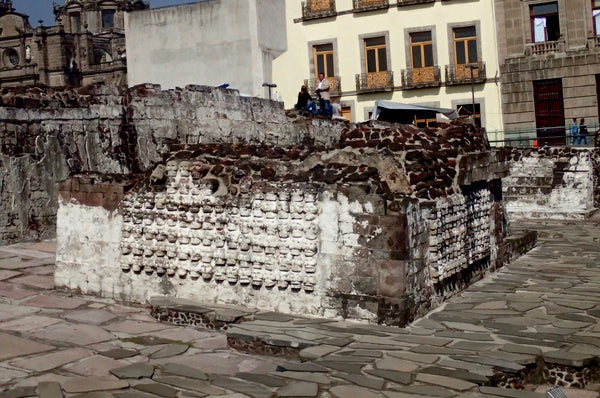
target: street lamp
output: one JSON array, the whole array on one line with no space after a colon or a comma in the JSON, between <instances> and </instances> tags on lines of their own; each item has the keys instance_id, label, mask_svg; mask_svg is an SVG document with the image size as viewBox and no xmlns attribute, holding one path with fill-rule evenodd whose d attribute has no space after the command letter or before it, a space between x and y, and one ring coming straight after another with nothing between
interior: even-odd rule
<instances>
[{"instance_id":1,"label":"street lamp","mask_svg":"<svg viewBox=\"0 0 600 398\"><path fill-rule=\"evenodd\" d=\"M272 83L264 82L262 85L262 87L268 87L269 97L269 99L272 99L272 88L276 88L277 86L276 84Z\"/></svg>"},{"instance_id":2,"label":"street lamp","mask_svg":"<svg viewBox=\"0 0 600 398\"><path fill-rule=\"evenodd\" d=\"M476 64L466 64L465 67L469 69L470 69L470 79L471 83L472 99L472 119L474 124L475 122L475 117L474 119L475 110L474 89L474 82L473 71L474 69L478 69L478 65Z\"/></svg>"}]
</instances>

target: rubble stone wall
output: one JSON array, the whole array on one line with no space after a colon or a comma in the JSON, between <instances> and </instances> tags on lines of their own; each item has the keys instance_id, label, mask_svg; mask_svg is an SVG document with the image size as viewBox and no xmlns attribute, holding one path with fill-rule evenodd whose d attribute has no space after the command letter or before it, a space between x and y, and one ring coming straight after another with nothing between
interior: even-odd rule
<instances>
[{"instance_id":1,"label":"rubble stone wall","mask_svg":"<svg viewBox=\"0 0 600 398\"><path fill-rule=\"evenodd\" d=\"M57 207L57 183L74 173L90 172L121 174L145 172L159 162L172 144L210 142L249 143L262 142L267 144L292 145L310 136L319 144L330 144L338 139L341 129L341 124L319 119L291 119L286 116L282 104L266 100L239 96L237 91L198 86L166 91L155 85L143 85L127 90L102 85L62 91L44 90L38 88L3 90L0 112L0 243L54 237Z\"/></svg>"},{"instance_id":2,"label":"rubble stone wall","mask_svg":"<svg viewBox=\"0 0 600 398\"><path fill-rule=\"evenodd\" d=\"M596 149L587 149L563 147L555 148L512 149L512 157L509 175L503 179L503 195L507 212L510 220L539 218L548 219L584 219L599 207L600 201L600 190L598 184L598 179L600 175L600 151Z\"/></svg>"}]
</instances>

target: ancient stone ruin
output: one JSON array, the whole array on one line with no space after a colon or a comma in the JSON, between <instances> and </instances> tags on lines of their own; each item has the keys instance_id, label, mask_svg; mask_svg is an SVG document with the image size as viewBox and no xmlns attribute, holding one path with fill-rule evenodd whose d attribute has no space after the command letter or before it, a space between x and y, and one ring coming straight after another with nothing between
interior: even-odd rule
<instances>
[{"instance_id":1,"label":"ancient stone ruin","mask_svg":"<svg viewBox=\"0 0 600 398\"><path fill-rule=\"evenodd\" d=\"M374 122L351 124L285 113L280 103L239 96L236 91L196 86L162 92L158 86L144 85L125 90L105 85L58 91L37 89L4 91L0 113L4 137L2 174L3 242L57 235L58 247L55 285L85 293L141 302L162 295L316 316L347 318L402 325L439 304L442 300L532 244L534 240L508 238L502 199L502 180L509 168L510 152L488 148L483 132L461 122L425 129Z\"/></svg>"}]
</instances>

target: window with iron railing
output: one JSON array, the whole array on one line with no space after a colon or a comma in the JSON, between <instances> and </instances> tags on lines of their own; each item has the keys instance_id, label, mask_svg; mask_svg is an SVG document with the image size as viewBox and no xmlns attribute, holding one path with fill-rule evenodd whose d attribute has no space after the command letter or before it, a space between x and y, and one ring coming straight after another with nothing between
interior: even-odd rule
<instances>
[{"instance_id":1,"label":"window with iron railing","mask_svg":"<svg viewBox=\"0 0 600 398\"><path fill-rule=\"evenodd\" d=\"M432 80L434 79L434 68L433 45L431 31L426 31L422 32L410 33L411 47L412 75L413 84Z\"/></svg>"}]
</instances>

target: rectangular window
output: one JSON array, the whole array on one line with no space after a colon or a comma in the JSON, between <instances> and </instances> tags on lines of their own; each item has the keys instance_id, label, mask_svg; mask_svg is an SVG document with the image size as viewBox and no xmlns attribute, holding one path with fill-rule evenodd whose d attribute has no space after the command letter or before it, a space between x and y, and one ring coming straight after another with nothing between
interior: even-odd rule
<instances>
[{"instance_id":1,"label":"rectangular window","mask_svg":"<svg viewBox=\"0 0 600 398\"><path fill-rule=\"evenodd\" d=\"M114 17L115 11L113 10L102 10L102 27L106 29L115 27L114 26Z\"/></svg>"},{"instance_id":2,"label":"rectangular window","mask_svg":"<svg viewBox=\"0 0 600 398\"><path fill-rule=\"evenodd\" d=\"M370 38L364 40L365 55L366 63L366 69L367 73L372 73L383 72L388 70L387 63L387 52L385 40L385 37L381 36L381 37Z\"/></svg>"},{"instance_id":3,"label":"rectangular window","mask_svg":"<svg viewBox=\"0 0 600 398\"><path fill-rule=\"evenodd\" d=\"M465 27L453 29L455 53L455 64L460 65L478 62L476 28L474 25L470 27Z\"/></svg>"},{"instance_id":4,"label":"rectangular window","mask_svg":"<svg viewBox=\"0 0 600 398\"><path fill-rule=\"evenodd\" d=\"M418 69L419 68L429 67L433 66L433 52L431 31L426 32L410 33L412 62L412 68Z\"/></svg>"},{"instance_id":5,"label":"rectangular window","mask_svg":"<svg viewBox=\"0 0 600 398\"><path fill-rule=\"evenodd\" d=\"M467 119L472 116L473 116L476 123L481 127L481 117L480 104L476 103L473 111L473 106L472 102L467 104L461 104L456 107L459 118L463 119Z\"/></svg>"},{"instance_id":6,"label":"rectangular window","mask_svg":"<svg viewBox=\"0 0 600 398\"><path fill-rule=\"evenodd\" d=\"M536 43L548 41L557 41L560 37L560 31L558 9L558 2L550 2L552 3L547 3L530 6L530 14L532 34L532 40Z\"/></svg>"},{"instance_id":7,"label":"rectangular window","mask_svg":"<svg viewBox=\"0 0 600 398\"><path fill-rule=\"evenodd\" d=\"M71 14L71 29L73 33L80 33L81 31L81 16L79 12Z\"/></svg>"},{"instance_id":8,"label":"rectangular window","mask_svg":"<svg viewBox=\"0 0 600 398\"><path fill-rule=\"evenodd\" d=\"M600 0L592 0L592 12L594 29L594 33L596 36L600 35Z\"/></svg>"},{"instance_id":9,"label":"rectangular window","mask_svg":"<svg viewBox=\"0 0 600 398\"><path fill-rule=\"evenodd\" d=\"M319 74L322 73L327 77L335 77L334 66L334 57L333 44L323 44L321 45L317 45L313 47L315 67L315 75L317 78Z\"/></svg>"}]
</instances>

